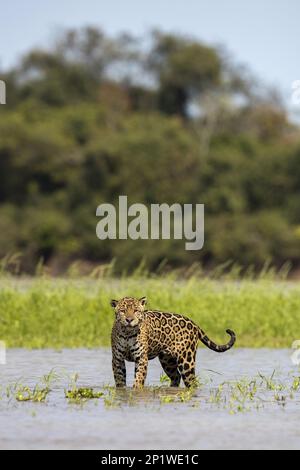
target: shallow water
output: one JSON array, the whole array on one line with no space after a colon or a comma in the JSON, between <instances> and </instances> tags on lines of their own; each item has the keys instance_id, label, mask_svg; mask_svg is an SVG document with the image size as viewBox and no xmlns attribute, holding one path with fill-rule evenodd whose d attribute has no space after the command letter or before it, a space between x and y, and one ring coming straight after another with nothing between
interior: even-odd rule
<instances>
[{"instance_id":1,"label":"shallow water","mask_svg":"<svg viewBox=\"0 0 300 470\"><path fill-rule=\"evenodd\" d=\"M275 401L275 391L262 391L259 397L259 409L252 403L244 409L233 414L229 404L211 403L210 396L223 381L239 380L244 377L251 378L260 373L269 377L276 369L276 380L286 383L290 382L293 376L300 375L299 368L292 365L289 350L264 350L236 349L222 355L203 349L199 350L197 372L203 384L191 400L181 401L180 394L183 390L146 388L143 392L119 391L112 403L105 403L104 399L92 400L82 405L69 404L64 395L64 390L70 381L66 374L79 373L78 385L100 389L106 384L113 384L111 369L111 352L106 349L88 350L78 349L58 351L46 350L37 351L19 350L9 350L7 354L7 365L0 365L0 385L2 389L2 399L0 403L0 449L7 449L225 449L300 449L300 392L295 392L293 399L288 399L285 406ZM53 368L62 378L54 382L46 403L17 402L13 397L5 398L5 387L18 381L32 387ZM158 387L161 370L158 360L150 361L147 383ZM132 364L128 364L128 382L132 385L133 373ZM176 402L162 403L163 396L174 397Z\"/></svg>"}]
</instances>

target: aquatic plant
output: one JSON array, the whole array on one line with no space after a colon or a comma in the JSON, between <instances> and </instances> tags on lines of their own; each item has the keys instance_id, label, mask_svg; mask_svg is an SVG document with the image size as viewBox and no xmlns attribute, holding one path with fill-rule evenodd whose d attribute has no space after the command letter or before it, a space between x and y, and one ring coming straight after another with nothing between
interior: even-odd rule
<instances>
[{"instance_id":1,"label":"aquatic plant","mask_svg":"<svg viewBox=\"0 0 300 470\"><path fill-rule=\"evenodd\" d=\"M102 397L103 396L103 392L96 392L91 388L85 388L81 387L79 388L65 391L65 397L71 402L80 402L92 399L97 399Z\"/></svg>"},{"instance_id":2,"label":"aquatic plant","mask_svg":"<svg viewBox=\"0 0 300 470\"><path fill-rule=\"evenodd\" d=\"M45 402L46 399L50 391L50 389L46 387L47 388L41 388L37 385L33 388L31 388L27 386L20 386L17 390L15 394L15 396L16 400L20 402L24 402L28 401L42 403L40 402Z\"/></svg>"}]
</instances>

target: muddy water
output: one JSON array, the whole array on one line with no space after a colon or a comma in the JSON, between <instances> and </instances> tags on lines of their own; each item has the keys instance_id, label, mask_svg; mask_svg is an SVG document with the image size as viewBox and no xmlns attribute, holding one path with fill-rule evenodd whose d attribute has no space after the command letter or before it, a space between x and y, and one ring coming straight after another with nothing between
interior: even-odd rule
<instances>
[{"instance_id":1,"label":"muddy water","mask_svg":"<svg viewBox=\"0 0 300 470\"><path fill-rule=\"evenodd\" d=\"M239 380L244 377L252 378L259 373L270 377L275 369L277 379L286 384L295 375L300 375L299 369L292 364L289 350L234 350L220 356L208 350L198 350L198 373L203 384L191 400L181 401L178 391L165 388L156 391L151 388L136 394L128 390L117 395L108 403L103 398L81 405L71 404L64 398L64 391L70 380L68 376L73 373L79 373L78 385L100 389L106 384L113 384L110 350L79 350L43 351L11 350L7 352L7 365L0 365L0 385L2 389L0 404L0 449L11 449L178 449L300 449L300 393L296 392L293 398L286 403L278 403L274 397L275 392L270 391L261 395L260 405L232 413L227 405L211 402L210 397L219 384L225 381ZM61 378L54 382L46 403L17 402L13 395L8 399L5 395L5 387L18 381L24 385L33 386L54 367ZM161 371L158 361L154 360L150 364L147 383L153 385L160 385L159 379ZM160 396L175 396L175 402L163 403ZM129 368L128 380L132 383L133 373L132 366L128 364Z\"/></svg>"}]
</instances>

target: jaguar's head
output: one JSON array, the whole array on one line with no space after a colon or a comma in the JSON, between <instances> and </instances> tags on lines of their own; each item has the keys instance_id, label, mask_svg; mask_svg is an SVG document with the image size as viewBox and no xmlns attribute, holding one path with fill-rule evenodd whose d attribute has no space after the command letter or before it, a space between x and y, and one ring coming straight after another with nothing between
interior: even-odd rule
<instances>
[{"instance_id":1,"label":"jaguar's head","mask_svg":"<svg viewBox=\"0 0 300 470\"><path fill-rule=\"evenodd\" d=\"M147 301L146 296L139 299L128 297L126 297L120 300L111 300L111 306L114 308L116 316L116 320L120 322L123 325L129 328L136 326L143 320L144 316L144 312Z\"/></svg>"}]
</instances>

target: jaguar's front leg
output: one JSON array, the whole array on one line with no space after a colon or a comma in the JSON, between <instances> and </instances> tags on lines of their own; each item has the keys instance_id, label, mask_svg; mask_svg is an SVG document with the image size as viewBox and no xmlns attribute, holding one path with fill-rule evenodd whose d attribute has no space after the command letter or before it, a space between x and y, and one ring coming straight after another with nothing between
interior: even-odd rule
<instances>
[{"instance_id":1,"label":"jaguar's front leg","mask_svg":"<svg viewBox=\"0 0 300 470\"><path fill-rule=\"evenodd\" d=\"M143 354L138 358L137 359L135 363L135 379L133 387L137 389L138 388L142 388L144 385L147 374L148 364L148 358L147 354Z\"/></svg>"},{"instance_id":2,"label":"jaguar's front leg","mask_svg":"<svg viewBox=\"0 0 300 470\"><path fill-rule=\"evenodd\" d=\"M113 354L112 363L113 372L114 376L115 384L117 388L124 387L126 387L126 370L125 361L123 357L120 357Z\"/></svg>"}]
</instances>

